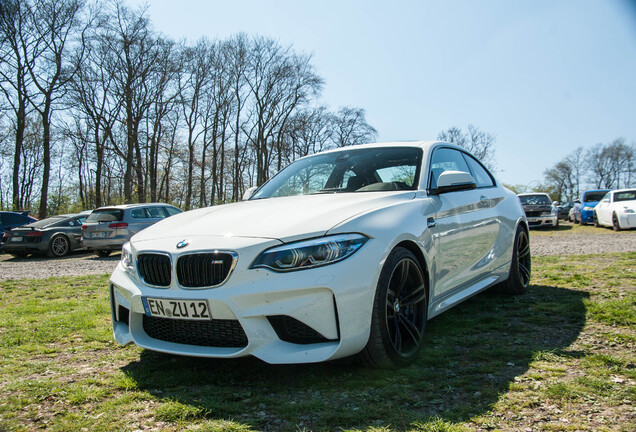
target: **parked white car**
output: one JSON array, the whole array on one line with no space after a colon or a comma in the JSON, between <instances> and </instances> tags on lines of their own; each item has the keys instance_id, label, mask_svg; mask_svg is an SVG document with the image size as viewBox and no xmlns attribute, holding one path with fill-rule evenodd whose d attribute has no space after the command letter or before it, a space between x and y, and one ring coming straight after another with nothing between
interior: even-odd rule
<instances>
[{"instance_id":1,"label":"parked white car","mask_svg":"<svg viewBox=\"0 0 636 432\"><path fill-rule=\"evenodd\" d=\"M596 226L602 225L611 227L615 230L627 229L636 227L636 189L622 189L608 192L597 205L594 210L594 222Z\"/></svg>"},{"instance_id":2,"label":"parked white car","mask_svg":"<svg viewBox=\"0 0 636 432\"><path fill-rule=\"evenodd\" d=\"M515 194L501 186L480 162L460 147L440 142L369 144L343 148L302 158L289 165L242 202L194 210L173 216L144 230L123 247L122 258L110 280L110 289L114 336L120 344L134 343L150 350L193 356L227 358L252 355L269 363L301 363L325 361L358 354L363 363L380 367L404 366L414 360L419 350L426 321L491 286L508 293L523 293L529 285L531 268L528 227L521 205Z\"/></svg>"}]
</instances>

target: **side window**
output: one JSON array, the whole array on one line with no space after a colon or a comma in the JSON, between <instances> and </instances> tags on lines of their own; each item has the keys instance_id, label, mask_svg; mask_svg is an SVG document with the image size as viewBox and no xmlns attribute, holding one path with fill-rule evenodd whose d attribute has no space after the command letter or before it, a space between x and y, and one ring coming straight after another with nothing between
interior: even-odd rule
<instances>
[{"instance_id":1,"label":"side window","mask_svg":"<svg viewBox=\"0 0 636 432\"><path fill-rule=\"evenodd\" d=\"M164 218L167 216L164 212L162 207L157 206L155 207L147 207L146 210L147 213L150 218Z\"/></svg>"},{"instance_id":2,"label":"side window","mask_svg":"<svg viewBox=\"0 0 636 432\"><path fill-rule=\"evenodd\" d=\"M167 206L169 207L164 207L164 209L167 213L168 216L172 216L176 214L181 213L181 210L178 209L173 207Z\"/></svg>"},{"instance_id":3,"label":"side window","mask_svg":"<svg viewBox=\"0 0 636 432\"><path fill-rule=\"evenodd\" d=\"M460 171L469 173L470 171L468 166L462 155L462 153L454 149L446 148L439 148L434 150L431 163L429 178L429 189L433 189L437 187L437 182L440 175L446 171Z\"/></svg>"},{"instance_id":4,"label":"side window","mask_svg":"<svg viewBox=\"0 0 636 432\"><path fill-rule=\"evenodd\" d=\"M492 175L475 159L467 154L463 154L470 168L472 174L476 182L478 188L487 187L491 187L495 185Z\"/></svg>"},{"instance_id":5,"label":"side window","mask_svg":"<svg viewBox=\"0 0 636 432\"><path fill-rule=\"evenodd\" d=\"M76 223L79 225L81 225L86 221L86 217L84 216L82 217L80 217L76 219Z\"/></svg>"},{"instance_id":6,"label":"side window","mask_svg":"<svg viewBox=\"0 0 636 432\"><path fill-rule=\"evenodd\" d=\"M142 219L147 218L146 213L144 208L136 208L131 210L131 217L134 219Z\"/></svg>"},{"instance_id":7,"label":"side window","mask_svg":"<svg viewBox=\"0 0 636 432\"><path fill-rule=\"evenodd\" d=\"M28 218L22 215L18 214L14 214L10 213L11 214L5 214L4 217L4 223L8 225L15 225L28 223Z\"/></svg>"}]
</instances>

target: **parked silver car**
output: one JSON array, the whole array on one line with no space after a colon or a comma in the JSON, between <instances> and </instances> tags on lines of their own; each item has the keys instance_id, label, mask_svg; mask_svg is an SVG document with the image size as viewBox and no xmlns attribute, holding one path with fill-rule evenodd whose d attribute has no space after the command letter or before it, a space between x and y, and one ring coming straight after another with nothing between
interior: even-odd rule
<instances>
[{"instance_id":1,"label":"parked silver car","mask_svg":"<svg viewBox=\"0 0 636 432\"><path fill-rule=\"evenodd\" d=\"M153 224L163 219L182 212L179 208L164 203L145 203L141 204L132 204L104 207L94 210L82 226L82 249L94 251L100 256L104 257L109 255L114 250L120 250L124 244L135 234Z\"/></svg>"}]
</instances>

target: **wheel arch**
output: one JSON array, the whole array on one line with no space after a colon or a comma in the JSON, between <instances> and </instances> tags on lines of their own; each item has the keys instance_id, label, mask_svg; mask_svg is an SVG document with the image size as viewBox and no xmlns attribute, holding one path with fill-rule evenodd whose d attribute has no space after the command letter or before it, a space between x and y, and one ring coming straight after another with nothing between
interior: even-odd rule
<instances>
[{"instance_id":1,"label":"wheel arch","mask_svg":"<svg viewBox=\"0 0 636 432\"><path fill-rule=\"evenodd\" d=\"M420 247L414 242L410 240L403 240L394 247L391 251L392 252L399 247L401 247L408 250L415 255L421 268L424 273L424 277L426 281L426 285L427 303L430 302L430 288L431 282L430 277L429 270L426 259Z\"/></svg>"}]
</instances>

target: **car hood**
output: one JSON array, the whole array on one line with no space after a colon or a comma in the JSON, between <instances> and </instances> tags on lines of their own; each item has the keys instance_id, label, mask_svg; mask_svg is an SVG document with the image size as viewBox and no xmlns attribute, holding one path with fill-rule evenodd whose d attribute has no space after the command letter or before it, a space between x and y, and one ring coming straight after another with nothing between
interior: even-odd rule
<instances>
[{"instance_id":1,"label":"car hood","mask_svg":"<svg viewBox=\"0 0 636 432\"><path fill-rule=\"evenodd\" d=\"M584 207L594 207L601 201L586 201L581 205Z\"/></svg>"},{"instance_id":2,"label":"car hood","mask_svg":"<svg viewBox=\"0 0 636 432\"><path fill-rule=\"evenodd\" d=\"M324 194L251 200L230 204L214 206L186 212L171 217L149 227L134 236L132 240L136 242L166 238L204 236L244 237L276 239L286 242L323 235L337 225L353 217L373 210L413 199L415 195L413 191L402 192L379 192Z\"/></svg>"}]
</instances>

